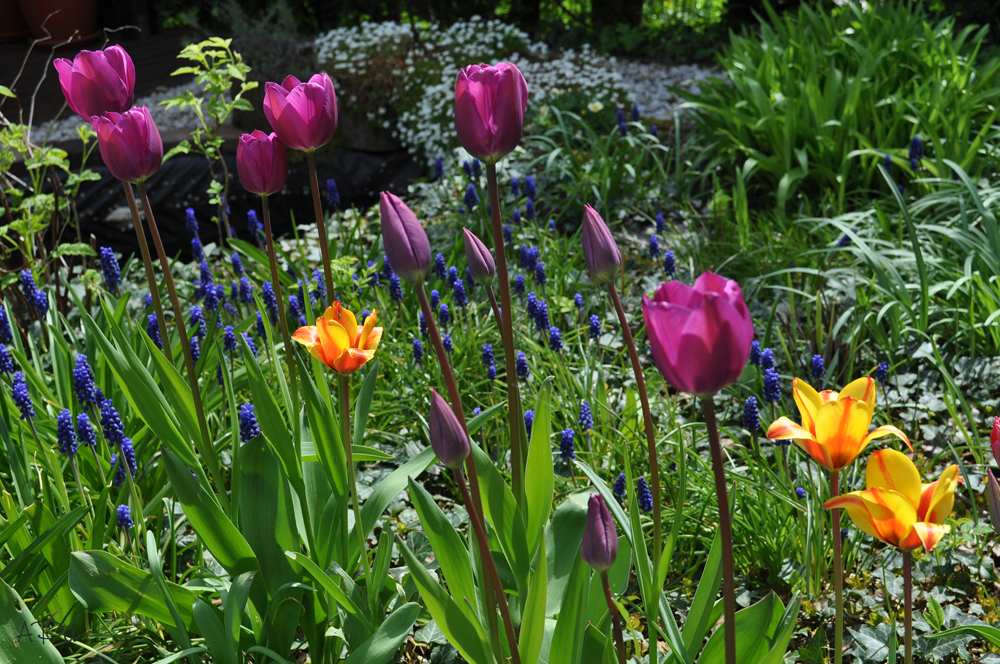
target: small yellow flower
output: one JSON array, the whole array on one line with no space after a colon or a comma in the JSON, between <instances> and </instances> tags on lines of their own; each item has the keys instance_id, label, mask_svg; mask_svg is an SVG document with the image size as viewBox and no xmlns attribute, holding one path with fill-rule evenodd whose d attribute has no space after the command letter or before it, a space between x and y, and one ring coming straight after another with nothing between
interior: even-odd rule
<instances>
[{"instance_id":1,"label":"small yellow flower","mask_svg":"<svg viewBox=\"0 0 1000 664\"><path fill-rule=\"evenodd\" d=\"M603 109L603 104L599 101L595 100L589 104L587 108L592 112L596 113Z\"/></svg>"}]
</instances>

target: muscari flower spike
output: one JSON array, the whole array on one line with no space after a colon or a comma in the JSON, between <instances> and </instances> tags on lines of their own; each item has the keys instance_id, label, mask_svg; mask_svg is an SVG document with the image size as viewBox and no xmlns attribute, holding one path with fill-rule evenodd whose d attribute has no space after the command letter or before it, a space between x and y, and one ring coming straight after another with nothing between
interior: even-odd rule
<instances>
[{"instance_id":1,"label":"muscari flower spike","mask_svg":"<svg viewBox=\"0 0 1000 664\"><path fill-rule=\"evenodd\" d=\"M246 443L256 437L261 435L261 433L255 413L253 404L247 403L238 407L239 414L241 443Z\"/></svg>"},{"instance_id":2,"label":"muscari flower spike","mask_svg":"<svg viewBox=\"0 0 1000 664\"><path fill-rule=\"evenodd\" d=\"M521 351L519 351L516 356L516 374L518 378L528 378L530 375L530 370L525 353Z\"/></svg>"},{"instance_id":3,"label":"muscari flower spike","mask_svg":"<svg viewBox=\"0 0 1000 664\"><path fill-rule=\"evenodd\" d=\"M412 343L413 347L413 356L415 361L421 364L424 354L423 346L419 339L413 339Z\"/></svg>"},{"instance_id":4,"label":"muscari flower spike","mask_svg":"<svg viewBox=\"0 0 1000 664\"><path fill-rule=\"evenodd\" d=\"M535 413L533 409L529 409L524 412L524 420L527 432L528 437L530 438L532 430L533 422Z\"/></svg>"},{"instance_id":5,"label":"muscari flower spike","mask_svg":"<svg viewBox=\"0 0 1000 664\"><path fill-rule=\"evenodd\" d=\"M403 298L403 293L401 283L397 275L393 274L390 275L390 285L389 289L390 293L390 297L392 301L401 301Z\"/></svg>"},{"instance_id":6,"label":"muscari flower spike","mask_svg":"<svg viewBox=\"0 0 1000 664\"><path fill-rule=\"evenodd\" d=\"M0 372L10 374L14 372L15 366L13 361L5 345L0 342Z\"/></svg>"},{"instance_id":7,"label":"muscari flower spike","mask_svg":"<svg viewBox=\"0 0 1000 664\"><path fill-rule=\"evenodd\" d=\"M427 337L429 333L428 326L427 322L422 311L418 312L418 325L421 337Z\"/></svg>"},{"instance_id":8,"label":"muscari flower spike","mask_svg":"<svg viewBox=\"0 0 1000 664\"><path fill-rule=\"evenodd\" d=\"M92 447L96 447L97 441L96 434L92 426L89 416L84 412L77 414L76 425L76 434L78 442Z\"/></svg>"},{"instance_id":9,"label":"muscari flower spike","mask_svg":"<svg viewBox=\"0 0 1000 664\"><path fill-rule=\"evenodd\" d=\"M23 371L18 371L13 374L12 383L12 388L13 400L18 407L21 414L20 419L24 420L35 416L31 399L25 379Z\"/></svg>"},{"instance_id":10,"label":"muscari flower spike","mask_svg":"<svg viewBox=\"0 0 1000 664\"><path fill-rule=\"evenodd\" d=\"M812 357L811 366L811 376L813 380L817 380L822 379L825 375L824 361L822 355L816 354Z\"/></svg>"},{"instance_id":11,"label":"muscari flower spike","mask_svg":"<svg viewBox=\"0 0 1000 664\"><path fill-rule=\"evenodd\" d=\"M659 245L658 237L655 235L651 235L649 243L649 254L650 258L654 260L658 259L661 253Z\"/></svg>"},{"instance_id":12,"label":"muscari flower spike","mask_svg":"<svg viewBox=\"0 0 1000 664\"><path fill-rule=\"evenodd\" d=\"M576 293L573 298L574 304L578 310L582 310L584 308L585 304L582 294Z\"/></svg>"},{"instance_id":13,"label":"muscari flower spike","mask_svg":"<svg viewBox=\"0 0 1000 664\"><path fill-rule=\"evenodd\" d=\"M781 400L780 379L778 372L775 369L771 368L765 371L764 376L764 402L771 403L777 402Z\"/></svg>"},{"instance_id":14,"label":"muscari flower spike","mask_svg":"<svg viewBox=\"0 0 1000 664\"><path fill-rule=\"evenodd\" d=\"M575 431L571 428L567 428L561 431L560 456L565 459L575 459Z\"/></svg>"},{"instance_id":15,"label":"muscari flower spike","mask_svg":"<svg viewBox=\"0 0 1000 664\"><path fill-rule=\"evenodd\" d=\"M56 436L59 449L61 454L75 454L77 450L77 445L71 412L67 409L63 409L57 416L57 429Z\"/></svg>"},{"instance_id":16,"label":"muscari flower spike","mask_svg":"<svg viewBox=\"0 0 1000 664\"><path fill-rule=\"evenodd\" d=\"M13 339L12 330L6 309L4 305L0 304L0 342L9 345L13 343Z\"/></svg>"},{"instance_id":17,"label":"muscari flower spike","mask_svg":"<svg viewBox=\"0 0 1000 664\"><path fill-rule=\"evenodd\" d=\"M122 504L116 508L117 520L117 526L121 529L131 529L134 525L131 516L131 511L128 505Z\"/></svg>"},{"instance_id":18,"label":"muscari flower spike","mask_svg":"<svg viewBox=\"0 0 1000 664\"><path fill-rule=\"evenodd\" d=\"M592 314L589 319L589 338L597 342L601 335L601 322L599 316L596 314Z\"/></svg>"},{"instance_id":19,"label":"muscari flower spike","mask_svg":"<svg viewBox=\"0 0 1000 664\"><path fill-rule=\"evenodd\" d=\"M491 344L483 344L481 354L481 359L484 366L488 366L495 362L495 358L493 348Z\"/></svg>"},{"instance_id":20,"label":"muscari flower spike","mask_svg":"<svg viewBox=\"0 0 1000 664\"><path fill-rule=\"evenodd\" d=\"M450 354L453 352L453 343L450 334L447 333L442 336L442 344L446 352Z\"/></svg>"},{"instance_id":21,"label":"muscari flower spike","mask_svg":"<svg viewBox=\"0 0 1000 664\"><path fill-rule=\"evenodd\" d=\"M662 213L658 213L655 220L655 226L657 234L663 234L665 227L664 218Z\"/></svg>"},{"instance_id":22,"label":"muscari flower spike","mask_svg":"<svg viewBox=\"0 0 1000 664\"><path fill-rule=\"evenodd\" d=\"M525 281L523 275L516 275L513 284L514 290L517 295L524 295L526 288Z\"/></svg>"},{"instance_id":23,"label":"muscari flower spike","mask_svg":"<svg viewBox=\"0 0 1000 664\"><path fill-rule=\"evenodd\" d=\"M95 378L92 370L89 364L87 356L83 354L77 354L75 362L75 366L73 370L73 386L74 394L82 408L86 409L90 404L95 402L96 398L95 389ZM0 363L0 370L3 369L1 361Z\"/></svg>"},{"instance_id":24,"label":"muscari flower spike","mask_svg":"<svg viewBox=\"0 0 1000 664\"><path fill-rule=\"evenodd\" d=\"M753 395L746 399L744 406L743 427L752 433L756 432L760 427L760 420L757 400Z\"/></svg>"},{"instance_id":25,"label":"muscari flower spike","mask_svg":"<svg viewBox=\"0 0 1000 664\"><path fill-rule=\"evenodd\" d=\"M154 312L147 316L147 325L146 330L147 334L157 347L161 350L163 350L163 343L158 324L157 314Z\"/></svg>"},{"instance_id":26,"label":"muscari flower spike","mask_svg":"<svg viewBox=\"0 0 1000 664\"><path fill-rule=\"evenodd\" d=\"M454 297L456 306L463 308L467 307L468 303L468 299L463 281L458 279L453 282Z\"/></svg>"},{"instance_id":27,"label":"muscari flower spike","mask_svg":"<svg viewBox=\"0 0 1000 664\"><path fill-rule=\"evenodd\" d=\"M192 238L198 238L200 234L199 227L193 208L188 207L186 210L186 218L185 223L186 229Z\"/></svg>"},{"instance_id":28,"label":"muscari flower spike","mask_svg":"<svg viewBox=\"0 0 1000 664\"><path fill-rule=\"evenodd\" d=\"M480 202L480 200L477 194L475 185L471 182L467 187L465 192L463 201L466 209L471 212L476 205Z\"/></svg>"},{"instance_id":29,"label":"muscari flower spike","mask_svg":"<svg viewBox=\"0 0 1000 664\"><path fill-rule=\"evenodd\" d=\"M761 351L760 358L760 368L765 371L774 368L773 350L770 348L766 348Z\"/></svg>"},{"instance_id":30,"label":"muscari flower spike","mask_svg":"<svg viewBox=\"0 0 1000 664\"><path fill-rule=\"evenodd\" d=\"M444 281L447 277L447 270L445 258L442 253L436 253L434 260L434 265L433 267L435 276L440 280Z\"/></svg>"},{"instance_id":31,"label":"muscari flower spike","mask_svg":"<svg viewBox=\"0 0 1000 664\"><path fill-rule=\"evenodd\" d=\"M440 300L440 292L436 289L432 289L430 293L430 305L431 309L435 309L439 306Z\"/></svg>"},{"instance_id":32,"label":"muscari flower spike","mask_svg":"<svg viewBox=\"0 0 1000 664\"><path fill-rule=\"evenodd\" d=\"M326 181L327 195L327 201L328 207L334 208L339 207L341 202L339 192L334 179L331 178Z\"/></svg>"},{"instance_id":33,"label":"muscari flower spike","mask_svg":"<svg viewBox=\"0 0 1000 664\"><path fill-rule=\"evenodd\" d=\"M549 346L551 350L558 353L562 351L563 345L560 331L558 327L553 326L549 328Z\"/></svg>"},{"instance_id":34,"label":"muscari flower spike","mask_svg":"<svg viewBox=\"0 0 1000 664\"><path fill-rule=\"evenodd\" d=\"M756 340L751 341L751 348L749 358L749 364L753 366L760 366L761 358L761 350L760 343Z\"/></svg>"},{"instance_id":35,"label":"muscari flower spike","mask_svg":"<svg viewBox=\"0 0 1000 664\"><path fill-rule=\"evenodd\" d=\"M439 180L444 177L444 170L443 161L441 157L436 157L434 164L434 171L435 179Z\"/></svg>"},{"instance_id":36,"label":"muscari flower spike","mask_svg":"<svg viewBox=\"0 0 1000 664\"><path fill-rule=\"evenodd\" d=\"M665 273L671 277L676 277L677 272L674 251L672 250L667 250L664 255L663 264Z\"/></svg>"},{"instance_id":37,"label":"muscari flower spike","mask_svg":"<svg viewBox=\"0 0 1000 664\"><path fill-rule=\"evenodd\" d=\"M446 303L441 303L439 309L439 320L442 325L446 325L450 323L451 319L450 309Z\"/></svg>"},{"instance_id":38,"label":"muscari flower spike","mask_svg":"<svg viewBox=\"0 0 1000 664\"><path fill-rule=\"evenodd\" d=\"M533 199L537 198L536 193L537 195L536 186L533 177L529 175L525 177L525 194L529 199Z\"/></svg>"},{"instance_id":39,"label":"muscari flower spike","mask_svg":"<svg viewBox=\"0 0 1000 664\"><path fill-rule=\"evenodd\" d=\"M612 487L612 493L619 504L622 504L627 488L627 480L625 472L620 472Z\"/></svg>"},{"instance_id":40,"label":"muscari flower spike","mask_svg":"<svg viewBox=\"0 0 1000 664\"><path fill-rule=\"evenodd\" d=\"M592 430L594 426L594 422L590 402L585 400L580 403L578 422L582 432L586 432Z\"/></svg>"},{"instance_id":41,"label":"muscari flower spike","mask_svg":"<svg viewBox=\"0 0 1000 664\"><path fill-rule=\"evenodd\" d=\"M636 483L636 496L641 510L648 513L652 511L653 507L653 497L650 489L644 477L639 477Z\"/></svg>"},{"instance_id":42,"label":"muscari flower spike","mask_svg":"<svg viewBox=\"0 0 1000 664\"><path fill-rule=\"evenodd\" d=\"M103 273L106 290L117 293L120 281L120 267L112 249L109 247L99 247L101 268Z\"/></svg>"}]
</instances>

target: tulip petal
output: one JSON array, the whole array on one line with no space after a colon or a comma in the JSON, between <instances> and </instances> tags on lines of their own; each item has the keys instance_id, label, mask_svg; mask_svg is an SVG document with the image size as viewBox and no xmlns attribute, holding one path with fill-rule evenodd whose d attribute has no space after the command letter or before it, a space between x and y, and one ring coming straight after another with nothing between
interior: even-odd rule
<instances>
[{"instance_id":1,"label":"tulip petal","mask_svg":"<svg viewBox=\"0 0 1000 664\"><path fill-rule=\"evenodd\" d=\"M869 418L873 415L875 404L877 390L875 381L870 377L867 376L853 381L843 388L840 393L839 398L852 397L867 404L869 412Z\"/></svg>"},{"instance_id":2,"label":"tulip petal","mask_svg":"<svg viewBox=\"0 0 1000 664\"><path fill-rule=\"evenodd\" d=\"M882 425L874 430L863 439L862 447L858 450L859 454L869 442L876 439L891 435L903 440L908 446L912 454L913 447L906 434L896 427L891 425Z\"/></svg>"},{"instance_id":3,"label":"tulip petal","mask_svg":"<svg viewBox=\"0 0 1000 664\"><path fill-rule=\"evenodd\" d=\"M374 309L366 319L363 327L360 331L357 347L363 350L375 350L381 337L381 328L378 328L379 332L377 337L372 338L372 333L375 328L377 317L376 311Z\"/></svg>"},{"instance_id":4,"label":"tulip petal","mask_svg":"<svg viewBox=\"0 0 1000 664\"><path fill-rule=\"evenodd\" d=\"M328 320L325 316L317 319L316 326L327 366L334 367L337 360L350 346L349 336L346 331L338 322Z\"/></svg>"},{"instance_id":5,"label":"tulip petal","mask_svg":"<svg viewBox=\"0 0 1000 664\"><path fill-rule=\"evenodd\" d=\"M348 347L357 347L358 333L359 328L356 318L352 312L344 307L338 300L325 310L324 316L328 322L337 322L343 327L349 338Z\"/></svg>"},{"instance_id":6,"label":"tulip petal","mask_svg":"<svg viewBox=\"0 0 1000 664\"><path fill-rule=\"evenodd\" d=\"M813 439L812 433L787 417L783 416L773 422L766 432L766 437L771 440L804 439Z\"/></svg>"},{"instance_id":7,"label":"tulip petal","mask_svg":"<svg viewBox=\"0 0 1000 664\"><path fill-rule=\"evenodd\" d=\"M916 521L916 507L908 498L899 492L877 488L873 488L860 492L873 519L873 526L878 533L878 537L889 544L900 546L910 532L912 526Z\"/></svg>"},{"instance_id":8,"label":"tulip petal","mask_svg":"<svg viewBox=\"0 0 1000 664\"><path fill-rule=\"evenodd\" d=\"M960 479L958 475L958 466L953 464L945 469L939 479L924 487L919 500L918 517L922 522L941 524L951 514L954 504L954 494Z\"/></svg>"},{"instance_id":9,"label":"tulip petal","mask_svg":"<svg viewBox=\"0 0 1000 664\"><path fill-rule=\"evenodd\" d=\"M919 473L911 460L905 455L895 450L885 449L875 452L869 459L866 469L866 485L867 489L878 488L897 491L906 497L915 506L921 503L921 482Z\"/></svg>"},{"instance_id":10,"label":"tulip petal","mask_svg":"<svg viewBox=\"0 0 1000 664\"><path fill-rule=\"evenodd\" d=\"M824 503L825 509L834 509L838 508L845 509L856 527L863 532L873 537L880 538L874 524L874 520L860 492L852 492L832 498Z\"/></svg>"},{"instance_id":11,"label":"tulip petal","mask_svg":"<svg viewBox=\"0 0 1000 664\"><path fill-rule=\"evenodd\" d=\"M832 470L839 470L853 462L866 443L863 442L870 423L868 408L866 403L849 396L825 403L818 409L815 422L816 439L828 449L833 465Z\"/></svg>"},{"instance_id":12,"label":"tulip petal","mask_svg":"<svg viewBox=\"0 0 1000 664\"><path fill-rule=\"evenodd\" d=\"M354 348L348 348L334 362L332 367L338 373L342 375L349 375L358 369L370 360L374 355L374 351L365 351Z\"/></svg>"},{"instance_id":13,"label":"tulip petal","mask_svg":"<svg viewBox=\"0 0 1000 664\"><path fill-rule=\"evenodd\" d=\"M918 538L921 544L923 544L925 551L929 552L933 550L943 537L946 534L950 531L950 526L933 523L917 522L913 524L913 531Z\"/></svg>"},{"instance_id":14,"label":"tulip petal","mask_svg":"<svg viewBox=\"0 0 1000 664\"><path fill-rule=\"evenodd\" d=\"M297 329L292 336L293 340L305 346L312 356L321 362L327 365L316 326L304 326Z\"/></svg>"},{"instance_id":15,"label":"tulip petal","mask_svg":"<svg viewBox=\"0 0 1000 664\"><path fill-rule=\"evenodd\" d=\"M799 410L802 421L802 426L810 431L815 438L815 425L816 415L820 407L824 401L814 388L806 382L799 378L794 378L792 387L793 398Z\"/></svg>"}]
</instances>

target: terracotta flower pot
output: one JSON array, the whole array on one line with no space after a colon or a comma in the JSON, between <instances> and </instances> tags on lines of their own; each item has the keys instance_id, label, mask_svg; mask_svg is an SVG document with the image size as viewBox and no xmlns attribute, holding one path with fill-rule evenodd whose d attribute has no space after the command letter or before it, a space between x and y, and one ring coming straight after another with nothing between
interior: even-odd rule
<instances>
[{"instance_id":1,"label":"terracotta flower pot","mask_svg":"<svg viewBox=\"0 0 1000 664\"><path fill-rule=\"evenodd\" d=\"M72 43L82 43L96 38L100 33L97 24L97 0L17 0L19 6L34 39L42 39L40 45L50 45L68 41L72 38Z\"/></svg>"},{"instance_id":2,"label":"terracotta flower pot","mask_svg":"<svg viewBox=\"0 0 1000 664\"><path fill-rule=\"evenodd\" d=\"M0 0L0 41L11 41L23 39L28 36L30 32L16 0Z\"/></svg>"}]
</instances>

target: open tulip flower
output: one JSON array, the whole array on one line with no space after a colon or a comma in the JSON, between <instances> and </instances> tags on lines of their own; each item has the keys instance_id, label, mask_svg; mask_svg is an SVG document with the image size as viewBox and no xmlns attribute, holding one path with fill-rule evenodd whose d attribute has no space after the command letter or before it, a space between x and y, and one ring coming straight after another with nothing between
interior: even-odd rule
<instances>
[{"instance_id":1,"label":"open tulip flower","mask_svg":"<svg viewBox=\"0 0 1000 664\"><path fill-rule=\"evenodd\" d=\"M366 318L364 326L359 326L353 313L342 306L337 300L316 321L316 325L300 327L292 336L294 340L304 345L313 357L343 376L348 376L368 362L374 355L382 335L383 328L374 326L377 320L375 310Z\"/></svg>"},{"instance_id":2,"label":"open tulip flower","mask_svg":"<svg viewBox=\"0 0 1000 664\"><path fill-rule=\"evenodd\" d=\"M906 443L912 451L912 446L904 433L894 426L884 425L869 433L876 397L876 383L871 377L865 377L849 383L839 393L831 390L817 391L803 380L796 377L793 382L793 396L802 418L801 426L786 417L781 417L770 426L766 437L772 440L791 439L812 457L818 464L831 471L838 471L851 464L872 440L891 435L898 437Z\"/></svg>"},{"instance_id":3,"label":"open tulip flower","mask_svg":"<svg viewBox=\"0 0 1000 664\"><path fill-rule=\"evenodd\" d=\"M956 486L962 481L954 464L945 469L938 480L929 484L921 484L920 476L913 462L905 455L897 451L888 449L875 452L869 460L866 470L866 489L845 494L831 499L823 505L827 508L845 508L856 526L862 531L906 552L910 552L922 546L929 553L951 528L943 523L952 511Z\"/></svg>"}]
</instances>

